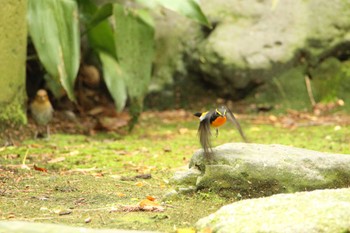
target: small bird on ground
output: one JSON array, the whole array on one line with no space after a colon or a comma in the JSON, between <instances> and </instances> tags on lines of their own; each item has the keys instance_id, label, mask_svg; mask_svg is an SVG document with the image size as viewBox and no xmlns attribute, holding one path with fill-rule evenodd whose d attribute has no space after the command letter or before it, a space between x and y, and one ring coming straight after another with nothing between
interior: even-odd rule
<instances>
[{"instance_id":1,"label":"small bird on ground","mask_svg":"<svg viewBox=\"0 0 350 233\"><path fill-rule=\"evenodd\" d=\"M35 138L37 138L39 134L39 128L42 126L46 126L47 139L48 138L50 137L50 131L48 123L52 120L53 116L53 108L48 97L46 90L41 89L37 91L35 98L30 105L30 108L32 116L37 125L37 130L35 134Z\"/></svg>"},{"instance_id":2,"label":"small bird on ground","mask_svg":"<svg viewBox=\"0 0 350 233\"><path fill-rule=\"evenodd\" d=\"M198 112L193 115L199 117L200 123L198 130L199 140L200 138L200 143L204 151L205 157L209 158L212 152L211 141L210 142L211 131L211 127L215 128L216 132L216 138L218 135L218 127L219 127L225 124L227 120L235 125L244 141L247 142L247 140L244 134L240 125L231 111L227 107L223 106L203 113Z\"/></svg>"}]
</instances>

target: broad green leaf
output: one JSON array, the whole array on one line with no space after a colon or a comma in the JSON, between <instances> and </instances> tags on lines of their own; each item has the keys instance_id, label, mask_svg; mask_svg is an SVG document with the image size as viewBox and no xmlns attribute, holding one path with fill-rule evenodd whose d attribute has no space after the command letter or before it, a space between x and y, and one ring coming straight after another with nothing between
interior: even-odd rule
<instances>
[{"instance_id":1,"label":"broad green leaf","mask_svg":"<svg viewBox=\"0 0 350 233\"><path fill-rule=\"evenodd\" d=\"M114 39L114 35L112 27L108 20L108 18L112 13L113 4L106 4L99 8L92 0L77 0L79 5L80 13L80 17L84 23L85 29L90 46L97 52L102 51L108 53L116 59L116 51Z\"/></svg>"},{"instance_id":2,"label":"broad green leaf","mask_svg":"<svg viewBox=\"0 0 350 233\"><path fill-rule=\"evenodd\" d=\"M113 6L110 2L109 4L106 4L99 8L94 14L92 18L88 24L88 29L97 25L105 20L111 16L112 16L113 12Z\"/></svg>"},{"instance_id":3,"label":"broad green leaf","mask_svg":"<svg viewBox=\"0 0 350 233\"><path fill-rule=\"evenodd\" d=\"M87 33L88 38L90 46L96 51L102 51L107 53L117 59L115 43L114 38L114 33L111 26L107 20L105 20L96 26L90 29Z\"/></svg>"},{"instance_id":4,"label":"broad green leaf","mask_svg":"<svg viewBox=\"0 0 350 233\"><path fill-rule=\"evenodd\" d=\"M206 26L211 27L211 25L202 11L198 3L198 1L194 0L135 0L138 2L150 8L154 8L158 6L162 6L176 12L194 20Z\"/></svg>"},{"instance_id":5,"label":"broad green leaf","mask_svg":"<svg viewBox=\"0 0 350 233\"><path fill-rule=\"evenodd\" d=\"M76 2L71 0L28 0L28 16L29 32L41 62L50 76L59 80L66 91L70 99L75 100L73 89L79 66L80 58L80 39L78 21L78 10Z\"/></svg>"},{"instance_id":6,"label":"broad green leaf","mask_svg":"<svg viewBox=\"0 0 350 233\"><path fill-rule=\"evenodd\" d=\"M125 75L121 69L115 58L114 58L108 54L103 52L100 52L99 54L102 65L104 79L108 89L110 92L114 100L117 111L122 111L124 108L126 103L127 97L127 93L126 89L125 80L124 82Z\"/></svg>"},{"instance_id":7,"label":"broad green leaf","mask_svg":"<svg viewBox=\"0 0 350 233\"><path fill-rule=\"evenodd\" d=\"M125 72L125 81L132 106L130 108L135 121L140 113L144 97L146 95L150 81L152 64L154 56L154 29L151 25L152 23L143 21L145 17L148 21L152 17L147 17L143 14L143 20L133 11L118 4L114 4L113 15L114 13L115 31L115 39L119 64L123 72Z\"/></svg>"}]
</instances>

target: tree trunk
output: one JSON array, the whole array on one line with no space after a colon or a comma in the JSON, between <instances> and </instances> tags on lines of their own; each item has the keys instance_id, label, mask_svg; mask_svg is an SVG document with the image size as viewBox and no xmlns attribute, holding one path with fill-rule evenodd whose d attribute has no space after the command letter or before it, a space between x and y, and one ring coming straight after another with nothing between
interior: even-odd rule
<instances>
[{"instance_id":1,"label":"tree trunk","mask_svg":"<svg viewBox=\"0 0 350 233\"><path fill-rule=\"evenodd\" d=\"M0 146L9 142L9 134L14 128L27 123L26 112L26 106L25 73L25 69L27 38L27 22L26 18L27 0L1 0L0 15L0 33L1 37L0 42L0 85L1 89L0 94Z\"/></svg>"}]
</instances>

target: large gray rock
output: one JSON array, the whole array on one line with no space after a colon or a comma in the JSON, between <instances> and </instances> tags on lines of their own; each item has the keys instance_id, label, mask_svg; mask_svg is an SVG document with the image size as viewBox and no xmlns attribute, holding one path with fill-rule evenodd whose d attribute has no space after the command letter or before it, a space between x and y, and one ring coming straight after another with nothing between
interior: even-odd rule
<instances>
[{"instance_id":1,"label":"large gray rock","mask_svg":"<svg viewBox=\"0 0 350 233\"><path fill-rule=\"evenodd\" d=\"M208 188L214 190L220 190L227 189L234 192L227 192L233 195L248 197L266 196L278 193L291 192L310 190L325 188L335 188L348 187L350 184L350 155L325 153L304 149L280 145L267 145L247 143L230 143L213 148L213 154L210 160L206 159L202 150L198 150L193 156L190 162L190 169L187 171L182 171L174 175L173 182L179 186L195 186L199 189ZM195 172L196 169L200 171Z\"/></svg>"},{"instance_id":2,"label":"large gray rock","mask_svg":"<svg viewBox=\"0 0 350 233\"><path fill-rule=\"evenodd\" d=\"M349 232L350 228L350 223L349 219L350 213L350 189L338 189L334 190L321 190L291 194L279 194L266 198L252 199L240 201L223 207L216 212L198 221L196 225L198 230L211 229L210 232L225 233L237 232L244 233L253 233L257 232L262 233L319 233L323 232L332 233L342 233Z\"/></svg>"},{"instance_id":3,"label":"large gray rock","mask_svg":"<svg viewBox=\"0 0 350 233\"><path fill-rule=\"evenodd\" d=\"M94 229L82 227L73 227L65 225L59 224L39 223L19 221L0 221L0 233L80 233L78 232L85 233L153 233L149 231L126 230L110 229ZM152 232L155 233L157 232Z\"/></svg>"},{"instance_id":4,"label":"large gray rock","mask_svg":"<svg viewBox=\"0 0 350 233\"><path fill-rule=\"evenodd\" d=\"M350 47L350 20L350 2L341 0L330 1L326 0L290 0L280 1L275 9L271 10L271 1L248 0L244 1L230 0L215 0L211 1L203 1L202 6L205 12L211 20L217 22L215 29L208 33L207 37L202 40L191 57L203 78L214 86L220 87L221 94L233 96L235 92L256 86L282 74L293 67L300 66L314 66L327 57L339 55Z\"/></svg>"},{"instance_id":5,"label":"large gray rock","mask_svg":"<svg viewBox=\"0 0 350 233\"><path fill-rule=\"evenodd\" d=\"M251 0L208 0L200 2L204 12L215 27L211 30L169 11L164 11L157 19L157 49L152 82L150 89L151 93L147 99L147 105L167 108L170 105L187 105L190 98L194 102L201 100L202 96L212 95L214 100L217 96L228 98L235 98L239 99L255 92L251 97L254 102L271 105L282 102L282 106L299 109L311 106L304 78L306 74L312 75L312 85L316 102L333 100L337 98L345 99L350 98L350 94L344 86L350 83L350 67L344 60L349 60L350 40L350 1L340 0L292 0L278 1L277 7L272 11L271 1Z\"/></svg>"}]
</instances>

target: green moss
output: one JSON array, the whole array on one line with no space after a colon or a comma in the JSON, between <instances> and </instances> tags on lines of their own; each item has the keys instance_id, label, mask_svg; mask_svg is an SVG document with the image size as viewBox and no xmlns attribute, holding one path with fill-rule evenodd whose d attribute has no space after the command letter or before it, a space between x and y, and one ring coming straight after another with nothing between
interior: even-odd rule
<instances>
[{"instance_id":1,"label":"green moss","mask_svg":"<svg viewBox=\"0 0 350 233\"><path fill-rule=\"evenodd\" d=\"M0 94L0 126L0 133L2 134L5 129L9 127L13 127L17 125L26 123L26 112L24 107L25 101L25 72L26 44L27 33L26 20L26 10L27 2L24 0L6 0L2 2L2 6L0 10L0 33L4 39L0 40L0 48L1 52L0 57L1 62L0 71L2 77L0 80L0 86L4 87Z\"/></svg>"},{"instance_id":2,"label":"green moss","mask_svg":"<svg viewBox=\"0 0 350 233\"><path fill-rule=\"evenodd\" d=\"M349 92L350 84L350 62L341 62L335 58L329 58L323 62L316 68L312 72L313 79L312 82L314 95L317 102L331 102L340 99L347 100L350 96Z\"/></svg>"},{"instance_id":3,"label":"green moss","mask_svg":"<svg viewBox=\"0 0 350 233\"><path fill-rule=\"evenodd\" d=\"M311 103L307 91L305 83L304 74L304 67L296 67L285 72L281 75L273 78L267 83L262 86L256 90L256 92L250 101L265 106L276 106L278 110L284 110L289 108L296 109L311 109Z\"/></svg>"},{"instance_id":4,"label":"green moss","mask_svg":"<svg viewBox=\"0 0 350 233\"><path fill-rule=\"evenodd\" d=\"M4 124L14 125L25 124L27 123L27 118L23 105L23 98L20 98L22 99L18 101L21 103L14 103L0 107L2 110L0 114L0 122Z\"/></svg>"}]
</instances>

